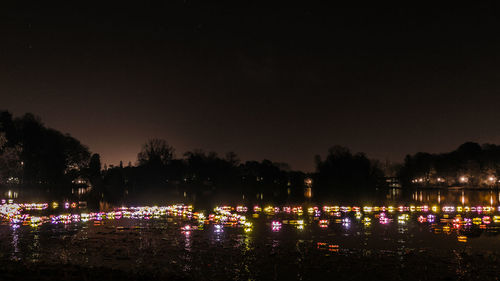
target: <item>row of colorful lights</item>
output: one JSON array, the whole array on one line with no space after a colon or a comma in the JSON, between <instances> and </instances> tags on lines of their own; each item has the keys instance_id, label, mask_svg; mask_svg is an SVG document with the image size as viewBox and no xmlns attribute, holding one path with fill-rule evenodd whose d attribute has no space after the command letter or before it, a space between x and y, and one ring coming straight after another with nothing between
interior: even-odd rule
<instances>
[{"instance_id":1,"label":"row of colorful lights","mask_svg":"<svg viewBox=\"0 0 500 281\"><path fill-rule=\"evenodd\" d=\"M140 219L148 220L149 219L171 219L176 217L180 217L186 219L204 219L203 214L192 211L192 206L180 205L144 207L122 207L110 212L95 212L75 214L66 214L43 216L33 216L25 211L44 210L48 208L48 203L38 204L17 204L13 203L0 205L0 219L7 221L14 227L21 225L39 226L45 223L49 223L56 224L61 223L65 224L77 222L97 221L119 219L123 218Z\"/></svg>"},{"instance_id":2,"label":"row of colorful lights","mask_svg":"<svg viewBox=\"0 0 500 281\"><path fill-rule=\"evenodd\" d=\"M315 214L322 211L326 213L335 212L360 212L361 210L366 213L377 212L427 212L431 211L436 213L441 211L449 213L458 212L470 212L487 213L496 211L500 212L500 206L496 207L490 206L465 206L461 205L457 206L447 205L440 208L440 207L436 205L430 206L426 205L416 206L412 205L408 206L399 205L401 206L366 206L362 207L356 206L333 206L313 207L306 208L309 214ZM276 206L269 206L262 208L259 206L253 206L253 213L260 213L262 212L269 215L281 213L296 214L302 214L304 213L302 205L293 207L287 206L282 207ZM244 206L238 206L234 207L228 206L221 206L220 208L227 211L235 211L239 213L247 213L248 208Z\"/></svg>"},{"instance_id":3,"label":"row of colorful lights","mask_svg":"<svg viewBox=\"0 0 500 281\"><path fill-rule=\"evenodd\" d=\"M48 203L13 204L0 204L0 217L10 222L13 227L18 227L22 225L40 226L44 223L50 223L55 224L93 221L97 223L105 219L111 220L124 218L139 219L170 219L178 217L197 222L195 225L187 224L181 227L181 231L188 232L194 230L203 229L203 225L214 224L214 232L223 232L223 227L243 227L247 233L252 230L252 225L242 213L248 212L248 208L241 206L222 206L214 208L214 213L206 217L201 213L193 212L193 207L181 204L167 206L123 207L110 212L53 215L47 216L33 216L23 211L44 210L48 208ZM439 212L437 206L422 206L374 207L324 206L321 210L327 215L337 217L334 221L348 227L351 223L351 218L347 217L341 218L342 214L354 212L354 218L367 226L371 225L373 219L378 219L380 224L389 224L396 218L390 218L386 213L398 212L403 213L397 216L398 224L405 224L410 218L406 212ZM487 216L471 218L462 218L459 214L450 220L448 213L466 212L489 213L500 209L487 206L470 207L466 206L444 206L440 209L445 213L440 221L446 223L451 222L453 229L474 224L479 225L486 225L492 223L500 223L500 216ZM303 215L302 207L277 207L269 206L263 209L265 214L274 215L281 213ZM304 220L273 220L270 227L274 231L280 231L283 224L293 225L298 229L304 229ZM318 224L321 228L326 228L331 224L329 219L319 219L321 212L318 207L311 207L306 210L318 220ZM416 219L421 223L435 223L437 215L431 214L421 215ZM254 206L254 216L263 210L259 206ZM365 215L373 213L375 217L371 218Z\"/></svg>"}]
</instances>

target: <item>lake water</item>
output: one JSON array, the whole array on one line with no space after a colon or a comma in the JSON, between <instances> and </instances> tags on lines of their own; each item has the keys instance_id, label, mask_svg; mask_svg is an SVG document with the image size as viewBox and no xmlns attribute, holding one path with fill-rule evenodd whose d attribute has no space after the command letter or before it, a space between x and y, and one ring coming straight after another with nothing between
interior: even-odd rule
<instances>
[{"instance_id":1,"label":"lake water","mask_svg":"<svg viewBox=\"0 0 500 281\"><path fill-rule=\"evenodd\" d=\"M201 280L310 280L341 278L351 280L498 280L500 273L500 228L499 195L497 191L458 191L426 190L403 192L399 190L391 190L380 205L338 205L316 206L312 203L300 205L302 214L291 206L275 206L271 209L254 212L252 205L247 212L228 211L236 216L243 215L252 226L211 218L207 212L205 220L178 214L128 216L124 215L83 221L69 220L57 223L48 219L37 226L17 225L4 221L0 227L0 258L4 260L52 265L57 268L64 264L74 264L89 268L104 267L133 272L170 273L190 279ZM69 212L78 213L78 209Z\"/></svg>"}]
</instances>

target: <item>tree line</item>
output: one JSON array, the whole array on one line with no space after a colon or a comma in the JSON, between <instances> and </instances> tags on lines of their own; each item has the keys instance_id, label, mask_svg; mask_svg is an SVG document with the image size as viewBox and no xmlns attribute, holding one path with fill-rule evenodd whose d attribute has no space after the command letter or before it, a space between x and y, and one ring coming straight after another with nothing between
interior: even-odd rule
<instances>
[{"instance_id":1,"label":"tree line","mask_svg":"<svg viewBox=\"0 0 500 281\"><path fill-rule=\"evenodd\" d=\"M40 119L29 113L19 118L13 118L12 114L3 110L0 114L0 179L2 184L22 184L23 188L35 192L46 192L56 195L63 195L64 188L71 185L73 179L86 171L90 153L87 147L83 145L76 139L67 134L63 134L56 130L45 127Z\"/></svg>"},{"instance_id":2,"label":"tree line","mask_svg":"<svg viewBox=\"0 0 500 281\"><path fill-rule=\"evenodd\" d=\"M29 113L16 119L7 111L1 111L0 116L0 185L7 188L16 187L32 194L52 198L65 198L119 204L144 200L149 202L169 198L186 201L217 200L222 201L235 199L247 201L302 201L308 199L307 189L312 181L312 193L314 198L326 197L340 193L370 190L383 185L383 173L378 162L369 159L362 153L353 153L345 147L335 146L330 149L324 159L319 156L315 157L316 171L312 173L291 170L289 165L268 160L242 162L234 152L229 152L222 156L214 152L207 152L200 150L189 151L178 157L175 150L166 140L154 138L146 141L138 153L136 163L132 164L103 167L99 154L90 152L87 147L71 136L46 127L39 118Z\"/></svg>"},{"instance_id":3,"label":"tree line","mask_svg":"<svg viewBox=\"0 0 500 281\"><path fill-rule=\"evenodd\" d=\"M481 145L473 142L466 142L458 147L457 149L447 153L438 153L434 154L422 152L406 156L404 163L400 169L399 173L399 177L404 186L425 186L446 187L457 186L480 187L498 187L500 172L500 146L492 144L485 144Z\"/></svg>"}]
</instances>

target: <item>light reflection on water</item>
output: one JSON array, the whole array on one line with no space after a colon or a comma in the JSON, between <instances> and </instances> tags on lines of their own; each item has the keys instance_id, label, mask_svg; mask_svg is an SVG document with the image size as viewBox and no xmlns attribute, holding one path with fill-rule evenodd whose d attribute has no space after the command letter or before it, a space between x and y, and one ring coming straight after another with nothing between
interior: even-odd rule
<instances>
[{"instance_id":1,"label":"light reflection on water","mask_svg":"<svg viewBox=\"0 0 500 281\"><path fill-rule=\"evenodd\" d=\"M18 231L19 233L19 227L14 227L12 230L12 235L11 233L12 238L11 243L12 247L11 254L11 259L14 260L20 260L20 256L18 255L20 251L19 246L19 236Z\"/></svg>"},{"instance_id":2,"label":"light reflection on water","mask_svg":"<svg viewBox=\"0 0 500 281\"><path fill-rule=\"evenodd\" d=\"M394 267L406 270L411 267L415 256L428 255L453 261L457 273L464 275L468 269L462 253L480 254L500 250L500 223L492 221L486 224L484 218L495 214L461 213L460 223L455 223L458 214L452 213L447 216L439 210L433 223L429 218L430 212L407 212L408 218L399 219L400 213L396 211L392 214L385 212L383 216L393 220L386 224L380 223L381 212L364 213L358 217L353 213L343 213L341 218L328 217L330 224L326 227L319 227L319 218L305 213L300 219L304 221L304 229L290 223L284 223L278 231L273 231L271 221L298 220L297 214L290 214L269 216L262 214L259 218L251 219L254 226L252 231L246 232L243 227L217 227L213 224L187 231L180 229L186 223L181 217L170 221L163 219L139 220L134 219L104 220L100 223L44 224L38 227L22 226L14 229L8 225L0 225L0 237L5 238L0 240L0 248L5 255L0 256L5 259L29 261L42 261L54 264L70 263L94 267L103 266L128 270L158 270L170 272L180 272L195 279L244 279L251 280L288 278L302 280L328 270L343 258L367 258L391 257L399 262ZM418 200L429 198L428 205L439 201L477 205L489 203L471 201L468 191L445 192L430 190L413 193ZM488 196L497 196L495 192L488 191L484 194L472 196L488 200ZM481 218L477 224L472 223L473 218Z\"/></svg>"},{"instance_id":3,"label":"light reflection on water","mask_svg":"<svg viewBox=\"0 0 500 281\"><path fill-rule=\"evenodd\" d=\"M37 232L33 232L27 227L12 229L7 226L1 226L0 231L12 232L11 253L22 259L32 259L35 255L39 259L82 264L92 266L103 265L125 269L150 267L180 270L194 277L209 269L208 276L221 277L222 272L238 279L258 279L260 272L265 272L276 278L285 275L294 279L302 279L311 265L311 259L334 255L348 256L371 255L376 252L388 255L396 255L401 262L400 266L404 269L407 255L416 251L442 251L447 252L459 249L479 251L492 247L498 247L498 243L491 245L491 236L468 239L467 243L472 242L469 246L457 242L456 237L459 233L454 231L434 233L433 226L418 223L415 216L405 225L394 222L388 225L374 223L367 226L353 220L348 229L343 224L334 224L325 229L313 225L314 220L308 221L304 230L299 230L289 225L285 225L280 232L272 232L264 220L256 223L253 233L246 233L240 228L229 228L219 233L213 232L210 227L199 231L181 232L175 224L166 228L154 221L140 224L141 228L135 228L137 221L124 219L117 221L110 221L102 225L78 226L76 232L69 232L66 225L42 225ZM284 264L271 262L276 259L284 259L286 263L290 262L293 268L283 272ZM325 243L325 246L315 247L319 243Z\"/></svg>"},{"instance_id":4,"label":"light reflection on water","mask_svg":"<svg viewBox=\"0 0 500 281\"><path fill-rule=\"evenodd\" d=\"M390 202L416 202L428 204L455 204L470 205L474 204L481 205L500 205L500 191L487 189L488 190L466 189L413 189L409 190L401 189L393 189L388 190L384 198Z\"/></svg>"}]
</instances>

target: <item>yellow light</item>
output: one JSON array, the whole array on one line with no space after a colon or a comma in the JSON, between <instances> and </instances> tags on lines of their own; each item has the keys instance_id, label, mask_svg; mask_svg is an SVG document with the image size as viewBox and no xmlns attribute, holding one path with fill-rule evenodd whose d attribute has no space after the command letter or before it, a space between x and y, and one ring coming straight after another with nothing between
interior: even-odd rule
<instances>
[{"instance_id":1,"label":"yellow light","mask_svg":"<svg viewBox=\"0 0 500 281\"><path fill-rule=\"evenodd\" d=\"M361 219L362 215L360 212L358 212L355 214L355 218L357 219Z\"/></svg>"}]
</instances>

